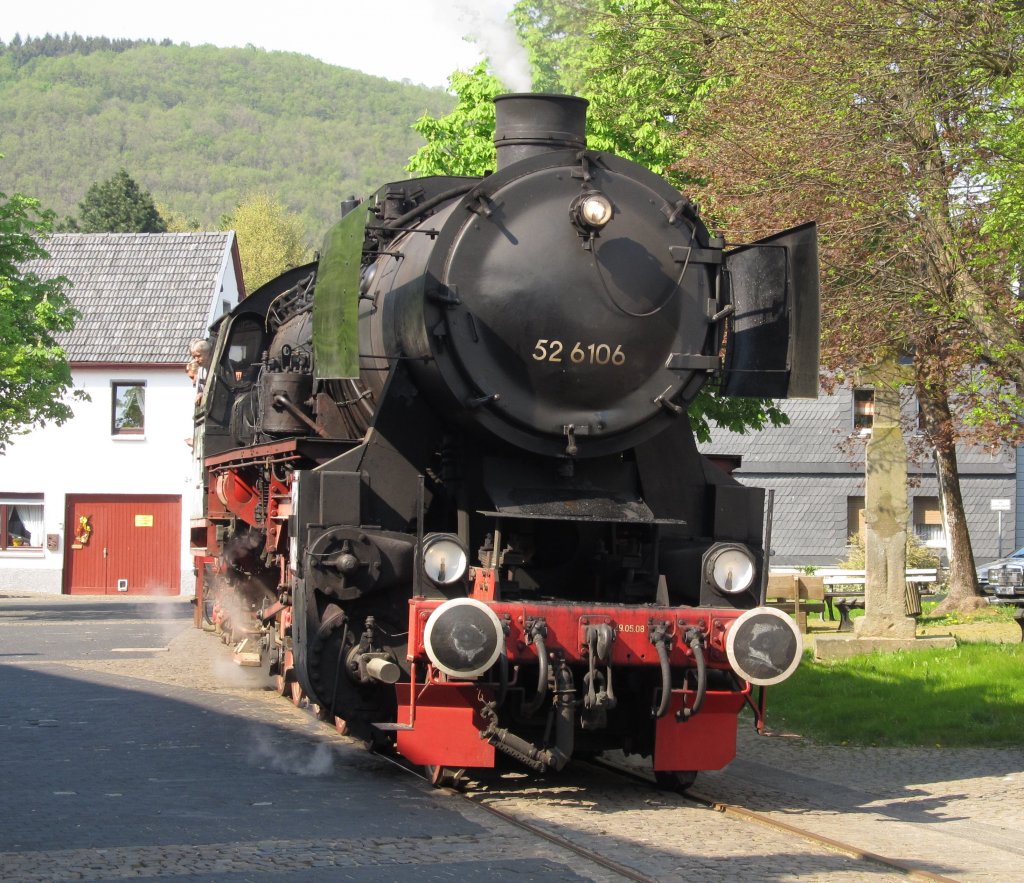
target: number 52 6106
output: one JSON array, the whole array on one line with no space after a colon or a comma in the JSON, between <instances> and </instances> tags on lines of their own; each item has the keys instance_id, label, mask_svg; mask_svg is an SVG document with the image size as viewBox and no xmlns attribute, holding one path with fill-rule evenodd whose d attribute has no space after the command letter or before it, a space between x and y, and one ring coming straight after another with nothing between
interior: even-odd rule
<instances>
[{"instance_id":1,"label":"number 52 6106","mask_svg":"<svg viewBox=\"0 0 1024 883\"><path fill-rule=\"evenodd\" d=\"M538 339L532 352L532 358L538 362L604 365L623 366L626 362L626 355L621 346L604 343L586 343L578 341L569 346L563 341L555 339Z\"/></svg>"}]
</instances>

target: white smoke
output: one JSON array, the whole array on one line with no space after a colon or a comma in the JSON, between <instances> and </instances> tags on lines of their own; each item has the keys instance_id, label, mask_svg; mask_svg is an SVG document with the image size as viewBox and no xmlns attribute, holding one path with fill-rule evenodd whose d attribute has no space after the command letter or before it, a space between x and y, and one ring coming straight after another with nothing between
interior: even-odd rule
<instances>
[{"instance_id":1,"label":"white smoke","mask_svg":"<svg viewBox=\"0 0 1024 883\"><path fill-rule=\"evenodd\" d=\"M321 742L311 743L298 737L293 741L283 742L279 736L264 728L255 728L247 731L248 762L253 765L279 772L306 777L317 777L331 775L334 770L334 752L328 744Z\"/></svg>"},{"instance_id":2,"label":"white smoke","mask_svg":"<svg viewBox=\"0 0 1024 883\"><path fill-rule=\"evenodd\" d=\"M529 92L532 87L532 78L527 52L519 42L518 36L512 23L508 17L512 4L509 0L455 0L454 7L465 36L471 38L490 61L492 72L511 92Z\"/></svg>"}]
</instances>

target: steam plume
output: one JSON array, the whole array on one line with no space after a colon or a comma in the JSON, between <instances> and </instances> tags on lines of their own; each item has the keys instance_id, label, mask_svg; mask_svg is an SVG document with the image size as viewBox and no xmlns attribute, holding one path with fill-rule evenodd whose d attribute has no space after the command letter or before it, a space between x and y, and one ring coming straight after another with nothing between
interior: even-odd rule
<instances>
[{"instance_id":1,"label":"steam plume","mask_svg":"<svg viewBox=\"0 0 1024 883\"><path fill-rule=\"evenodd\" d=\"M509 0L457 0L455 6L460 22L467 33L490 60L493 72L508 89L514 92L527 92L531 90L532 78L526 50L519 42L517 33L508 17L510 6Z\"/></svg>"}]
</instances>

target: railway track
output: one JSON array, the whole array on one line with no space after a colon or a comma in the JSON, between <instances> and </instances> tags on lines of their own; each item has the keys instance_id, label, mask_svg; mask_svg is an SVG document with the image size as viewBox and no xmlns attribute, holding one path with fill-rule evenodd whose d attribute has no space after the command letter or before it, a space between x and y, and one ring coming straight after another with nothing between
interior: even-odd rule
<instances>
[{"instance_id":1,"label":"railway track","mask_svg":"<svg viewBox=\"0 0 1024 883\"><path fill-rule=\"evenodd\" d=\"M722 802L702 793L699 787L677 795L680 800L688 801L720 814L780 831L858 860L871 863L903 874L910 878L915 879L956 883L953 879L933 873L910 862L889 857L836 839L803 827L786 823L767 815L738 805ZM653 776L648 777L637 771L610 761L594 761L595 764L630 779L645 782L652 786L656 786Z\"/></svg>"},{"instance_id":2,"label":"railway track","mask_svg":"<svg viewBox=\"0 0 1024 883\"><path fill-rule=\"evenodd\" d=\"M888 856L823 834L806 827L791 824L739 805L722 802L696 788L681 792L667 791L658 785L653 775L613 760L577 761L577 779L571 787L578 788L579 777L586 778L585 769L589 769L647 791L658 800L706 813L710 817L726 817L747 826L755 825L784 835L788 843L795 837L816 848L847 857L859 866L866 879L880 880L879 872L889 871L898 878L956 883L955 879L934 873L911 862ZM550 821L527 818L523 812L506 808L507 794L495 792L494 783L504 777L497 776L476 788L439 786L446 794L468 802L503 821L544 840L612 873L620 878L638 883L655 883L666 878L662 875L651 875L601 850L582 845L571 829L562 834L554 829ZM377 754L383 759L409 774L438 787L432 780L437 775L407 763L399 757ZM513 786L509 790L515 802L517 787Z\"/></svg>"}]
</instances>

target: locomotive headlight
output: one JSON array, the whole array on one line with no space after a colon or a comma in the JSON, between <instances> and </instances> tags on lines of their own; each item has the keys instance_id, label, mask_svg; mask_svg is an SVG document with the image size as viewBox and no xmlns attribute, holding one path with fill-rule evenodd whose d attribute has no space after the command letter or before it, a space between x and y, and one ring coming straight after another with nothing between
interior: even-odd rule
<instances>
[{"instance_id":1,"label":"locomotive headlight","mask_svg":"<svg viewBox=\"0 0 1024 883\"><path fill-rule=\"evenodd\" d=\"M706 580L719 591L726 594L736 594L747 590L753 583L756 571L756 563L753 555L747 547L733 543L713 545L704 557L704 572Z\"/></svg>"},{"instance_id":2,"label":"locomotive headlight","mask_svg":"<svg viewBox=\"0 0 1024 883\"><path fill-rule=\"evenodd\" d=\"M450 585L461 579L465 575L468 564L468 554L466 549L456 536L448 534L431 534L424 538L421 554L423 570L431 581L439 585Z\"/></svg>"},{"instance_id":3,"label":"locomotive headlight","mask_svg":"<svg viewBox=\"0 0 1024 883\"><path fill-rule=\"evenodd\" d=\"M573 202L570 208L570 213L574 224L582 229L591 231L602 228L612 219L614 212L611 202L605 195L597 191L588 191L577 197Z\"/></svg>"}]
</instances>

